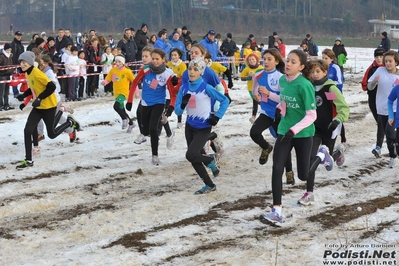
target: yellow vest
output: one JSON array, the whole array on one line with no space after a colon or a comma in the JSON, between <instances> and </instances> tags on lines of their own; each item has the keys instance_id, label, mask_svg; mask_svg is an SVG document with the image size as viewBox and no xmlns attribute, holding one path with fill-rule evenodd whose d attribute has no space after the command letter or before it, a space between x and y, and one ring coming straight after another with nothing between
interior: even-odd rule
<instances>
[{"instance_id":1,"label":"yellow vest","mask_svg":"<svg viewBox=\"0 0 399 266\"><path fill-rule=\"evenodd\" d=\"M47 84L52 81L42 72L42 71L35 67L34 67L29 75L26 72L26 75L28 86L31 90L33 95L33 99L35 99L39 97L42 92L46 89ZM41 99L41 104L36 108L39 109L48 109L56 107L58 103L58 102L54 91L51 95L44 99Z\"/></svg>"}]
</instances>

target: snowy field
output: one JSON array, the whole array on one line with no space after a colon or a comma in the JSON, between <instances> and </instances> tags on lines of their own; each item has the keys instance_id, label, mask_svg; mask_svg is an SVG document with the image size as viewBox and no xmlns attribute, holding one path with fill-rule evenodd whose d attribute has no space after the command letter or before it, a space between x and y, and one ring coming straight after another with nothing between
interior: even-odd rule
<instances>
[{"instance_id":1,"label":"snowy field","mask_svg":"<svg viewBox=\"0 0 399 266\"><path fill-rule=\"evenodd\" d=\"M159 151L161 166L151 165L151 151L149 143L139 145L132 143L138 134L137 126L130 135L122 131L120 121L112 107L114 98L104 97L72 103L74 115L83 125L83 132L78 132L79 142L70 145L68 135L64 134L53 140L47 138L40 143L42 155L34 157L34 167L19 171L14 168L24 157L23 128L30 109L0 112L1 153L0 162L0 265L235 265L257 266L262 265L299 266L334 265L399 265L395 252L399 252L399 161L393 170L386 167L389 160L386 147L382 148L383 156L378 160L370 153L375 143L376 125L367 107L367 94L360 89L362 73L372 61L374 49L347 48L349 55L344 93L351 109L349 121L345 125L349 144L345 164L328 172L322 166L317 170L315 192L316 204L311 206L298 206L297 201L305 192L305 184L296 178L296 186L283 186L283 228L274 228L260 223L258 217L263 212L268 211L272 202L271 187L272 159L265 165L259 165L258 160L261 150L249 137L251 109L252 104L244 83L237 81L230 93L233 100L226 114L216 127L223 136L226 153L221 159L221 174L214 180L217 185L217 192L199 196L193 193L204 185L185 158L184 129L176 129L176 116L171 116L170 123L176 134L174 148L167 150L164 132L161 137ZM273 138L265 131L265 137L273 143ZM13 99L11 103L17 107L19 103ZM136 99L133 109L135 115Z\"/></svg>"}]
</instances>

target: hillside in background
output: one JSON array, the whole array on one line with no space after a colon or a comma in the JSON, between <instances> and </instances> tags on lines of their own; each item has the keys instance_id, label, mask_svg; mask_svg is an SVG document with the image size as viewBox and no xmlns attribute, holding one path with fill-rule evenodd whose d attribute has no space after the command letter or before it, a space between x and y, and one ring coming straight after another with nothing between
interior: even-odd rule
<instances>
[{"instance_id":1,"label":"hillside in background","mask_svg":"<svg viewBox=\"0 0 399 266\"><path fill-rule=\"evenodd\" d=\"M12 22L14 30L20 30L26 33L30 33L43 31L50 32L59 28L70 28L73 33L84 32L94 29L101 32L120 32L126 27L132 27L138 29L144 21L149 27L149 32L155 33L164 28L171 30L176 27L187 26L193 33L199 35L212 28L221 33L233 32L236 37L243 38L247 36L249 30L258 36L266 37L275 31L288 38L295 38L302 37L309 32L316 36L323 36L319 43L329 38L333 39L336 36L344 36L348 38L376 38L372 26L367 20L380 18L393 19L399 19L399 1L389 0L317 0L216 0L119 0L113 1L97 0L0 0L0 33L6 34ZM55 8L53 13L53 3Z\"/></svg>"}]
</instances>

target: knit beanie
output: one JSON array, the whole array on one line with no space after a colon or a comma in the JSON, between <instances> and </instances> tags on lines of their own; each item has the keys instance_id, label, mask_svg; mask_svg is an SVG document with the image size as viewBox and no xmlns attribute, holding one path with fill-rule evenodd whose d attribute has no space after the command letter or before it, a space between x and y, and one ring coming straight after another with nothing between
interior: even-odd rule
<instances>
[{"instance_id":1,"label":"knit beanie","mask_svg":"<svg viewBox=\"0 0 399 266\"><path fill-rule=\"evenodd\" d=\"M381 56L383 56L384 52L384 49L380 48L378 48L374 50L374 57Z\"/></svg>"},{"instance_id":2,"label":"knit beanie","mask_svg":"<svg viewBox=\"0 0 399 266\"><path fill-rule=\"evenodd\" d=\"M44 42L45 42L44 39L39 37L39 39L38 37L35 41L35 45L38 46Z\"/></svg>"},{"instance_id":3,"label":"knit beanie","mask_svg":"<svg viewBox=\"0 0 399 266\"><path fill-rule=\"evenodd\" d=\"M380 34L386 38L388 34L387 33L386 31L385 31Z\"/></svg>"},{"instance_id":4,"label":"knit beanie","mask_svg":"<svg viewBox=\"0 0 399 266\"><path fill-rule=\"evenodd\" d=\"M20 55L18 59L19 62L23 60L24 61L26 61L29 65L33 66L35 61L35 55L34 53L30 51L26 51L21 54Z\"/></svg>"},{"instance_id":5,"label":"knit beanie","mask_svg":"<svg viewBox=\"0 0 399 266\"><path fill-rule=\"evenodd\" d=\"M115 58L115 61L118 60L121 62L123 63L121 64L125 64L125 57L121 55L117 55Z\"/></svg>"},{"instance_id":6,"label":"knit beanie","mask_svg":"<svg viewBox=\"0 0 399 266\"><path fill-rule=\"evenodd\" d=\"M198 57L189 62L189 68L192 67L196 67L200 73L202 76L205 70L206 64L204 60L204 58L200 57Z\"/></svg>"}]
</instances>

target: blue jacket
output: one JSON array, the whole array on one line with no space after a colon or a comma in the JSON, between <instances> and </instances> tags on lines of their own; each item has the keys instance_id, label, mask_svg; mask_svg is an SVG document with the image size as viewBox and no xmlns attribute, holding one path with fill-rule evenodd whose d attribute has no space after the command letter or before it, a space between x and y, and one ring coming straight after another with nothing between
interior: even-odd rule
<instances>
[{"instance_id":1,"label":"blue jacket","mask_svg":"<svg viewBox=\"0 0 399 266\"><path fill-rule=\"evenodd\" d=\"M164 39L160 37L159 36L154 44L154 48L158 48L162 50L166 53L167 57L169 57L170 47Z\"/></svg>"},{"instance_id":2,"label":"blue jacket","mask_svg":"<svg viewBox=\"0 0 399 266\"><path fill-rule=\"evenodd\" d=\"M182 52L182 58L180 58L184 61L186 61L187 57L186 59L186 49L184 43L179 40L172 39L169 43L172 47L173 48L177 48L181 50ZM169 58L169 53L168 56Z\"/></svg>"},{"instance_id":3,"label":"blue jacket","mask_svg":"<svg viewBox=\"0 0 399 266\"><path fill-rule=\"evenodd\" d=\"M199 44L201 44L211 55L211 57L212 61L216 62L217 61L218 47L216 42L211 42L208 37L206 37L200 41Z\"/></svg>"}]
</instances>

